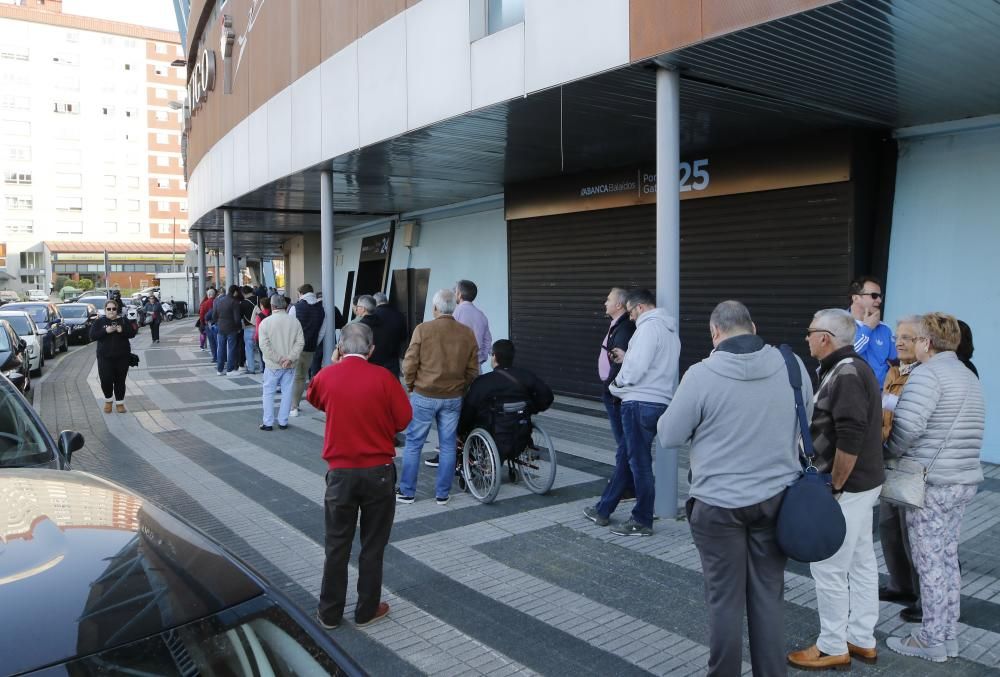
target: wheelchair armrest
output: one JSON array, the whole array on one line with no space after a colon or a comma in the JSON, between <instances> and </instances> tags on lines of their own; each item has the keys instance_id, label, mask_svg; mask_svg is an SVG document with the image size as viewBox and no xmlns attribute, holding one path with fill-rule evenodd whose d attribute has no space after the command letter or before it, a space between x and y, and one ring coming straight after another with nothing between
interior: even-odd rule
<instances>
[{"instance_id":1,"label":"wheelchair armrest","mask_svg":"<svg viewBox=\"0 0 1000 677\"><path fill-rule=\"evenodd\" d=\"M528 403L525 401L515 401L517 402L502 403L500 406L500 412L507 414L516 413L528 410Z\"/></svg>"}]
</instances>

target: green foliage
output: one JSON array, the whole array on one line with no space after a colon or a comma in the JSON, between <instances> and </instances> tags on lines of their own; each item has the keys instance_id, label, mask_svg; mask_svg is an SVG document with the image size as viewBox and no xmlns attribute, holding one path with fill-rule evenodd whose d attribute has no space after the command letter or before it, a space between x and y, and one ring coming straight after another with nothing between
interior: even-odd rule
<instances>
[{"instance_id":1,"label":"green foliage","mask_svg":"<svg viewBox=\"0 0 1000 677\"><path fill-rule=\"evenodd\" d=\"M62 289L65 286L71 281L69 277L63 276L57 276L55 284L55 288L57 291Z\"/></svg>"},{"instance_id":2,"label":"green foliage","mask_svg":"<svg viewBox=\"0 0 1000 677\"><path fill-rule=\"evenodd\" d=\"M94 284L92 280L86 278L82 278L76 283L76 287L84 291L88 291L94 288Z\"/></svg>"}]
</instances>

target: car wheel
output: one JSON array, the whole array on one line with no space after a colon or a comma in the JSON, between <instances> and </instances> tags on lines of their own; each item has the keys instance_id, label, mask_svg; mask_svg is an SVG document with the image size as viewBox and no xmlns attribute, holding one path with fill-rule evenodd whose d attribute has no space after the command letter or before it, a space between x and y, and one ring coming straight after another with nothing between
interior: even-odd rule
<instances>
[{"instance_id":1,"label":"car wheel","mask_svg":"<svg viewBox=\"0 0 1000 677\"><path fill-rule=\"evenodd\" d=\"M43 343L43 357L49 359L54 358L55 354L52 342L51 341Z\"/></svg>"},{"instance_id":2,"label":"car wheel","mask_svg":"<svg viewBox=\"0 0 1000 677\"><path fill-rule=\"evenodd\" d=\"M59 351L64 353L68 351L68 349L69 341L68 336L64 336L63 343Z\"/></svg>"}]
</instances>

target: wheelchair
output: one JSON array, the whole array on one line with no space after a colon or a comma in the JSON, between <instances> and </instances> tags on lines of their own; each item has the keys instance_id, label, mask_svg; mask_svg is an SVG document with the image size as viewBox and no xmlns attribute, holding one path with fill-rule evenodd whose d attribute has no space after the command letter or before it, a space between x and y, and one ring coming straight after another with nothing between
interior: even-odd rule
<instances>
[{"instance_id":1,"label":"wheelchair","mask_svg":"<svg viewBox=\"0 0 1000 677\"><path fill-rule=\"evenodd\" d=\"M500 489L504 464L506 464L508 479L512 482L523 481L526 487L535 494L545 494L552 488L557 470L557 459L550 436L536 423L532 421L527 401L495 402L491 408L491 420L487 430L481 427L473 429L466 437L460 449L456 472L459 476L459 487L484 504L494 501Z\"/></svg>"}]
</instances>

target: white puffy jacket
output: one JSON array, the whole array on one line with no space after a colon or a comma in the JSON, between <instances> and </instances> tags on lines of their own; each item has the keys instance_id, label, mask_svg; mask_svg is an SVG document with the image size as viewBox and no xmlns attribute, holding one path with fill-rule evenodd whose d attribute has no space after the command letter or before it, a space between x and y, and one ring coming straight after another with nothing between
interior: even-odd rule
<instances>
[{"instance_id":1,"label":"white puffy jacket","mask_svg":"<svg viewBox=\"0 0 1000 677\"><path fill-rule=\"evenodd\" d=\"M984 480L980 461L985 419L985 407L981 385L977 377L958 360L955 352L947 351L937 354L913 371L904 387L895 411L888 447L889 456L902 456L921 461L926 467L940 448L941 452L928 474L928 484L978 484Z\"/></svg>"}]
</instances>

